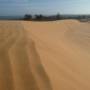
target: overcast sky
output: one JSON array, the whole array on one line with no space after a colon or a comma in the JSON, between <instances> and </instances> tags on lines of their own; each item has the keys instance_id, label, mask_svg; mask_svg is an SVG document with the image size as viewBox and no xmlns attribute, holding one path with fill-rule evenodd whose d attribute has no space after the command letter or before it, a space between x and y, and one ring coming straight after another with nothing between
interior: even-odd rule
<instances>
[{"instance_id":1,"label":"overcast sky","mask_svg":"<svg viewBox=\"0 0 90 90\"><path fill-rule=\"evenodd\" d=\"M54 14L58 13L65 14L90 14L90 0L0 0L0 16L5 15L23 15L27 13L34 14L38 13L45 14Z\"/></svg>"}]
</instances>

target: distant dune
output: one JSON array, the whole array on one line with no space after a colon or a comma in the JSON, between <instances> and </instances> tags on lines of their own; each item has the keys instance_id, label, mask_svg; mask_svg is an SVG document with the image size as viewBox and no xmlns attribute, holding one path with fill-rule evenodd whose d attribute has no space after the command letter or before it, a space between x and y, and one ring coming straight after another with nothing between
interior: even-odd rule
<instances>
[{"instance_id":1,"label":"distant dune","mask_svg":"<svg viewBox=\"0 0 90 90\"><path fill-rule=\"evenodd\" d=\"M0 21L0 90L90 90L90 23L82 23L78 21L74 20L62 20L62 21L42 22L21 21Z\"/></svg>"}]
</instances>

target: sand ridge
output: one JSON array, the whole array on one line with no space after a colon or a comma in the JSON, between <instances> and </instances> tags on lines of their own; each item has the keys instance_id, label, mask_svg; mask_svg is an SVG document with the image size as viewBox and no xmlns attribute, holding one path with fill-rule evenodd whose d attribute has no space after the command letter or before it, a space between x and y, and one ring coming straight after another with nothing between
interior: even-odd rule
<instances>
[{"instance_id":1,"label":"sand ridge","mask_svg":"<svg viewBox=\"0 0 90 90\"><path fill-rule=\"evenodd\" d=\"M28 40L25 34L26 34L24 29L21 23L19 22L7 21L3 21L1 22L0 23L0 90L52 90L51 86L50 85L48 77L46 73L43 68L42 63L41 65L40 59L35 49L35 47L34 42L30 39Z\"/></svg>"}]
</instances>

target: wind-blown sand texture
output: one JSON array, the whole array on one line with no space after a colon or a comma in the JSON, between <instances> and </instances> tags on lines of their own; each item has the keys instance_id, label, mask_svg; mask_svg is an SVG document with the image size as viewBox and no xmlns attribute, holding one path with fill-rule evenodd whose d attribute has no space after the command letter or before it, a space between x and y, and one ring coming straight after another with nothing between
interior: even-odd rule
<instances>
[{"instance_id":1,"label":"wind-blown sand texture","mask_svg":"<svg viewBox=\"0 0 90 90\"><path fill-rule=\"evenodd\" d=\"M90 23L82 23L78 21L74 20L63 20L63 21L43 22L20 21L0 21L0 90L90 90Z\"/></svg>"}]
</instances>

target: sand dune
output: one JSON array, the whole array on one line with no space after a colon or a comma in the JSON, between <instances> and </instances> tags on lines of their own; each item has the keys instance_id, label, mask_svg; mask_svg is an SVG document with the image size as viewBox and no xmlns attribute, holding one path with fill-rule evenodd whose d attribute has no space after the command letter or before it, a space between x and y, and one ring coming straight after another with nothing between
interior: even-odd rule
<instances>
[{"instance_id":1,"label":"sand dune","mask_svg":"<svg viewBox=\"0 0 90 90\"><path fill-rule=\"evenodd\" d=\"M29 22L17 21L0 21L0 90L90 90L90 39L90 24L88 23L82 23L78 21L74 20L61 20L63 21L45 22L33 22L27 21Z\"/></svg>"}]
</instances>

